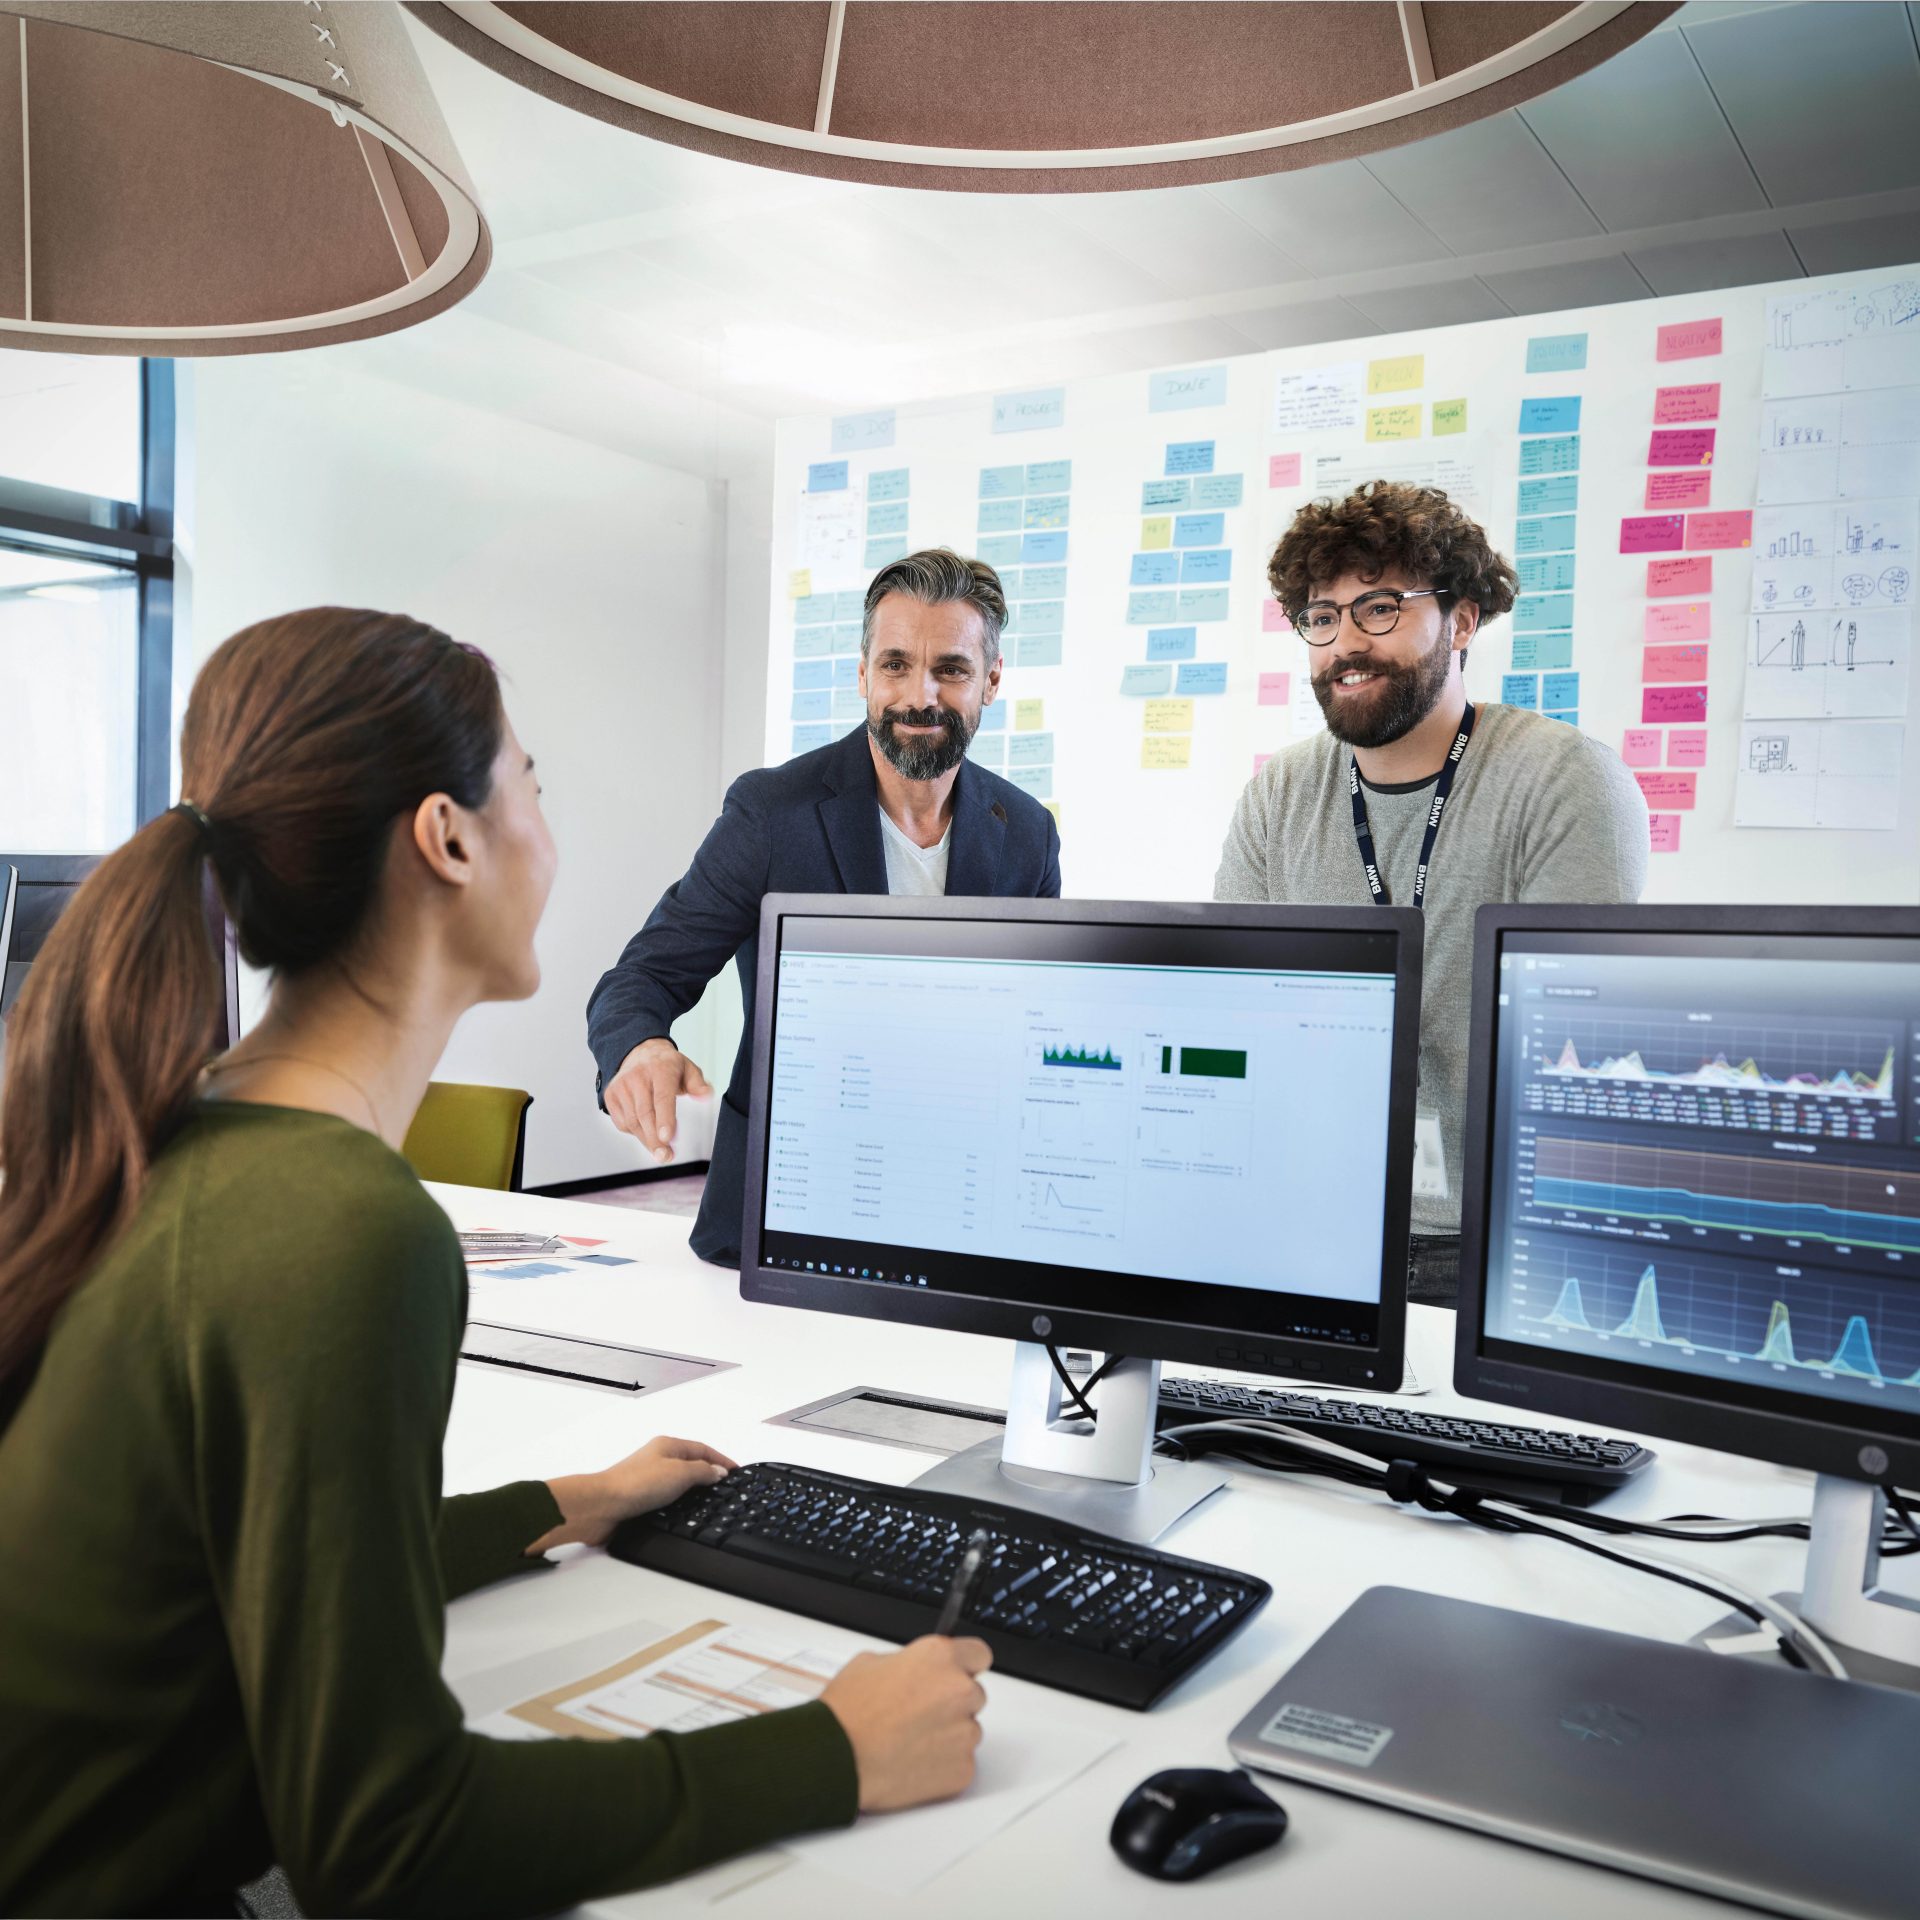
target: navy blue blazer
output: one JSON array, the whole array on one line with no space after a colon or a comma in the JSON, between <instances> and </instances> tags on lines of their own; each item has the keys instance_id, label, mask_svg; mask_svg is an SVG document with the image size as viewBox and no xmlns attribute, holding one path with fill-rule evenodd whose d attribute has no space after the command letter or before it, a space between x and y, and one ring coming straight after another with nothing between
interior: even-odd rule
<instances>
[{"instance_id":1,"label":"navy blue blazer","mask_svg":"<svg viewBox=\"0 0 1920 1920\"><path fill-rule=\"evenodd\" d=\"M750 771L731 784L721 812L682 879L670 888L591 995L587 1011L589 1040L602 1090L633 1046L668 1033L732 956L738 971L747 1022L718 1118L708 1180L690 1244L701 1259L737 1265L739 1255L760 908L768 892L884 894L888 891L876 780L864 724L838 741L773 768ZM947 880L948 896L1059 897L1059 835L1049 810L1007 781L968 760L955 778Z\"/></svg>"}]
</instances>

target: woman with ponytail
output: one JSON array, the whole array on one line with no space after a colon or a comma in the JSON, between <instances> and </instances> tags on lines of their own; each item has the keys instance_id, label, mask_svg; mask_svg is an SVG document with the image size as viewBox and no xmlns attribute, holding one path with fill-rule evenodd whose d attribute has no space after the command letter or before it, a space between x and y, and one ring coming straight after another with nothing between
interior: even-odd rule
<instances>
[{"instance_id":1,"label":"woman with ponytail","mask_svg":"<svg viewBox=\"0 0 1920 1920\"><path fill-rule=\"evenodd\" d=\"M182 737L183 799L100 865L52 932L12 1013L0 1127L0 1912L213 1914L277 1859L310 1913L536 1914L681 1873L747 1846L959 1791L971 1776L985 1647L941 1638L848 1664L815 1705L692 1734L605 1743L497 1743L468 1734L439 1672L446 1601L722 1476L732 1462L700 1444L659 1439L605 1471L442 1500L439 1457L466 1308L465 1270L450 1226L397 1151L452 1027L467 1007L536 991L533 937L556 867L533 776L485 657L404 616L320 608L247 628L214 653L196 682ZM220 985L201 900L216 885L248 960L273 974L268 1013L233 1051L213 1061Z\"/></svg>"}]
</instances>

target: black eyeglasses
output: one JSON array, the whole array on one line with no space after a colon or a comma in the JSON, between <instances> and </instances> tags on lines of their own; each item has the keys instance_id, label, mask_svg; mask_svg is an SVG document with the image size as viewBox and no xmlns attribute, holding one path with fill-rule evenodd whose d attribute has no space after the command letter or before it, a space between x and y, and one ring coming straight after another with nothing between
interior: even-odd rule
<instances>
[{"instance_id":1,"label":"black eyeglasses","mask_svg":"<svg viewBox=\"0 0 1920 1920\"><path fill-rule=\"evenodd\" d=\"M1302 638L1311 646L1330 646L1338 635L1342 613L1350 611L1357 629L1375 638L1389 633L1397 626L1405 600L1427 596L1443 601L1451 597L1442 590L1409 590L1373 589L1344 604L1318 600L1307 604L1295 625Z\"/></svg>"}]
</instances>

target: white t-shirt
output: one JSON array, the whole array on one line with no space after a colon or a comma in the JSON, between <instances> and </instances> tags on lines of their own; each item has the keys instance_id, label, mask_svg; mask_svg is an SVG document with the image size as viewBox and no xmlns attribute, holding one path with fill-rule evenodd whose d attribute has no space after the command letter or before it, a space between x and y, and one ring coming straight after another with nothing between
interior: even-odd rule
<instances>
[{"instance_id":1,"label":"white t-shirt","mask_svg":"<svg viewBox=\"0 0 1920 1920\"><path fill-rule=\"evenodd\" d=\"M932 848L921 848L893 822L884 807L879 807L889 896L944 896L946 891L951 825Z\"/></svg>"}]
</instances>

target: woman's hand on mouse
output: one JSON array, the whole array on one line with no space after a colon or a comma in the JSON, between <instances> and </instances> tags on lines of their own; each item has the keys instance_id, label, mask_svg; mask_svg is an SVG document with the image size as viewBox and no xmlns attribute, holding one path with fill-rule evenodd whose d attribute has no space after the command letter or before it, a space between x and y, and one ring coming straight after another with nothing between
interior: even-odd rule
<instances>
[{"instance_id":1,"label":"woman's hand on mouse","mask_svg":"<svg viewBox=\"0 0 1920 1920\"><path fill-rule=\"evenodd\" d=\"M532 1556L572 1542L603 1546L617 1525L624 1520L669 1504L691 1489L716 1484L738 1463L703 1443L661 1436L601 1473L561 1477L547 1482L563 1515L562 1525L549 1531L525 1550Z\"/></svg>"},{"instance_id":2,"label":"woman's hand on mouse","mask_svg":"<svg viewBox=\"0 0 1920 1920\"><path fill-rule=\"evenodd\" d=\"M862 1812L894 1810L952 1797L971 1785L982 1729L977 1718L987 1699L978 1677L992 1665L991 1650L980 1639L925 1636L892 1654L857 1654L830 1682L820 1697L840 1721L853 1749L859 1780L859 1805Z\"/></svg>"}]
</instances>

